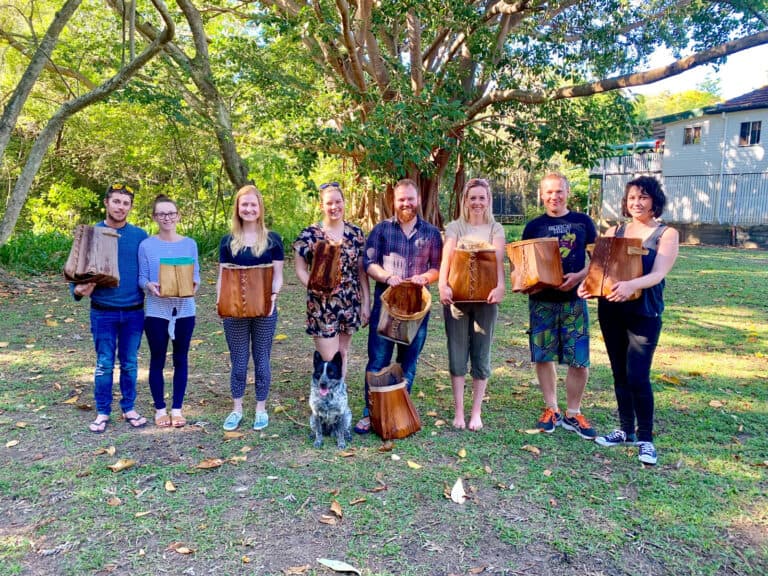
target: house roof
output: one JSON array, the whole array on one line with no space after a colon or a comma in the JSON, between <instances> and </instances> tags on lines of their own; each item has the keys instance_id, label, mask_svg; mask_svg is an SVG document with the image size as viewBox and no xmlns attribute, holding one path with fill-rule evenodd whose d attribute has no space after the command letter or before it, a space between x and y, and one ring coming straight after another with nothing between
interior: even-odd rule
<instances>
[{"instance_id":1,"label":"house roof","mask_svg":"<svg viewBox=\"0 0 768 576\"><path fill-rule=\"evenodd\" d=\"M659 117L652 119L654 126L658 124L662 125L683 120L709 115L718 114L725 112L734 112L746 110L768 108L768 85L761 88L714 105Z\"/></svg>"},{"instance_id":2,"label":"house roof","mask_svg":"<svg viewBox=\"0 0 768 576\"><path fill-rule=\"evenodd\" d=\"M762 108L768 108L768 85L761 88L707 108L705 110L706 113L712 113L729 112Z\"/></svg>"}]
</instances>

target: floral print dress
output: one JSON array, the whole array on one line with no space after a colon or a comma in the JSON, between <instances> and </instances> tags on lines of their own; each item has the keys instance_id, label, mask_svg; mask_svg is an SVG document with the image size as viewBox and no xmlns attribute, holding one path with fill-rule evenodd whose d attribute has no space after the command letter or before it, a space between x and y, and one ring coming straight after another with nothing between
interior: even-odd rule
<instances>
[{"instance_id":1,"label":"floral print dress","mask_svg":"<svg viewBox=\"0 0 768 576\"><path fill-rule=\"evenodd\" d=\"M309 335L317 337L333 337L340 333L353 334L361 325L361 314L362 288L360 283L358 263L362 257L365 244L365 236L360 228L344 221L341 260L341 284L331 295L322 294L307 290L307 314L306 331ZM321 224L317 223L304 229L293 244L294 249L306 262L310 271L317 242L324 240L334 240L327 236Z\"/></svg>"}]
</instances>

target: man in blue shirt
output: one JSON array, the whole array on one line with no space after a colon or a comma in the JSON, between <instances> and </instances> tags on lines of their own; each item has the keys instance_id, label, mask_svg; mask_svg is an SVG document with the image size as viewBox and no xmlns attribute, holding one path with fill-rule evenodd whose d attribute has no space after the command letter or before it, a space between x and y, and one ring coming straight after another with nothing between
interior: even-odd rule
<instances>
[{"instance_id":1,"label":"man in blue shirt","mask_svg":"<svg viewBox=\"0 0 768 576\"><path fill-rule=\"evenodd\" d=\"M438 280L442 248L442 240L439 230L419 216L420 196L417 184L413 180L403 179L396 184L394 190L394 206L395 216L376 225L368 237L363 261L367 274L376 282L371 313L368 340L368 361L365 372L377 372L388 366L391 361L395 343L380 336L377 331L381 309L381 296L388 286L396 286L406 280L423 287ZM402 367L409 392L414 381L417 361L426 339L429 312L424 318L416 335L409 345L397 344L397 361ZM362 434L370 432L368 385L366 381L365 388L366 407L362 418L355 427L355 431Z\"/></svg>"},{"instance_id":2,"label":"man in blue shirt","mask_svg":"<svg viewBox=\"0 0 768 576\"><path fill-rule=\"evenodd\" d=\"M79 300L86 296L90 298L90 323L97 357L94 378L94 394L97 413L96 419L88 426L92 433L104 433L110 419L112 398L113 372L116 352L120 363L119 383L122 397L120 403L124 419L133 427L142 427L148 421L135 410L137 375L137 358L143 331L144 313L143 309L144 295L138 284L138 246L148 236L144 230L128 223L127 217L133 206L133 192L130 187L120 184L113 184L107 190L104 202L106 209L106 219L95 226L108 226L118 234L118 252L119 286L113 288L97 286L93 283L77 284L72 288L75 299Z\"/></svg>"}]
</instances>

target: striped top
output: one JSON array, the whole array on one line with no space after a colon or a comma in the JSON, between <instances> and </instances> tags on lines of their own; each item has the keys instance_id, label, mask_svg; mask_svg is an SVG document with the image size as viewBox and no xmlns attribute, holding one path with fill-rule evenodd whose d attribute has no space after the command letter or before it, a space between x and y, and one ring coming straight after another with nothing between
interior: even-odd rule
<instances>
[{"instance_id":1,"label":"striped top","mask_svg":"<svg viewBox=\"0 0 768 576\"><path fill-rule=\"evenodd\" d=\"M194 297L181 298L175 297L161 297L153 295L147 291L146 286L147 282L158 282L159 277L160 259L173 258L191 258L194 262L194 270L193 279L199 286L200 280L200 274L197 244L192 238L184 237L175 242L165 241L156 236L151 236L142 242L139 247L139 276L138 285L146 292L145 305L145 316L167 319L195 316L196 310Z\"/></svg>"}]
</instances>

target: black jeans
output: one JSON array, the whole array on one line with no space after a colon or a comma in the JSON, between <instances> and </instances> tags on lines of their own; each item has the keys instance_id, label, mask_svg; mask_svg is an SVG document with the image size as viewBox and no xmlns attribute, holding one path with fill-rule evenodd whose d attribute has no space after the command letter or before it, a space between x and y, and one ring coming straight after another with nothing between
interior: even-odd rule
<instances>
[{"instance_id":1,"label":"black jeans","mask_svg":"<svg viewBox=\"0 0 768 576\"><path fill-rule=\"evenodd\" d=\"M653 442L653 432L654 398L650 380L650 370L662 325L661 317L646 317L627 313L621 307L601 299L598 302L598 318L612 370L621 428L627 435L635 433L635 422L637 426L637 440Z\"/></svg>"}]
</instances>

